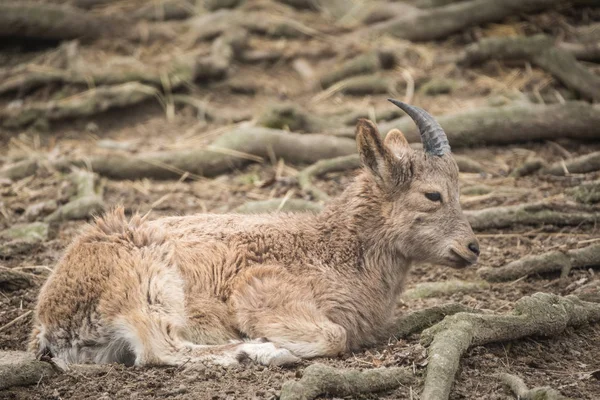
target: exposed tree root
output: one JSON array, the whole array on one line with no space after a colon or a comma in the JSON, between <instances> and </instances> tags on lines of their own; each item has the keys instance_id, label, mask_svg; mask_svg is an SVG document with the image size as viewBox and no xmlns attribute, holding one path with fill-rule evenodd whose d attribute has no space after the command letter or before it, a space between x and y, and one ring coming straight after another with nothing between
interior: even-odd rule
<instances>
[{"instance_id":1,"label":"exposed tree root","mask_svg":"<svg viewBox=\"0 0 600 400\"><path fill-rule=\"evenodd\" d=\"M292 131L318 132L322 132L335 126L337 122L333 120L327 119L314 115L291 103L283 103L268 107L258 118L258 125L274 129L288 129Z\"/></svg>"},{"instance_id":2,"label":"exposed tree root","mask_svg":"<svg viewBox=\"0 0 600 400\"><path fill-rule=\"evenodd\" d=\"M343 63L338 67L323 75L319 80L323 88L327 88L336 83L352 76L372 74L384 69L388 69L393 67L395 63L395 57L391 52L381 51L374 51L363 54Z\"/></svg>"},{"instance_id":3,"label":"exposed tree root","mask_svg":"<svg viewBox=\"0 0 600 400\"><path fill-rule=\"evenodd\" d=\"M189 55L176 59L172 65L162 71L158 69L139 67L121 70L67 69L53 68L38 66L28 66L5 77L4 81L0 85L0 94L18 90L29 90L44 85L52 83L72 84L86 86L91 84L98 85L113 85L134 82L138 82L162 88L166 81L173 90L193 81L219 79L224 77L231 60L219 49L214 49L213 54L206 56Z\"/></svg>"},{"instance_id":4,"label":"exposed tree root","mask_svg":"<svg viewBox=\"0 0 600 400\"><path fill-rule=\"evenodd\" d=\"M283 384L280 399L285 400L311 400L325 394L336 397L343 397L360 394L378 392L394 389L401 385L410 384L413 379L411 372L404 368L380 368L361 371L355 370L341 370L321 364L312 364L303 371L302 378L298 381L288 381Z\"/></svg>"},{"instance_id":5,"label":"exposed tree root","mask_svg":"<svg viewBox=\"0 0 600 400\"><path fill-rule=\"evenodd\" d=\"M596 212L576 211L571 212L555 210L556 206L548 203L528 203L512 206L501 206L478 210L468 210L464 212L473 229L477 230L492 229L498 229L516 225L541 225L546 224L560 226L576 226L582 224L595 224L600 218L600 213Z\"/></svg>"},{"instance_id":6,"label":"exposed tree root","mask_svg":"<svg viewBox=\"0 0 600 400\"><path fill-rule=\"evenodd\" d=\"M157 2L151 2L137 10L134 14L134 18L154 21L175 20L188 18L194 14L194 2L190 0L162 0Z\"/></svg>"},{"instance_id":7,"label":"exposed tree root","mask_svg":"<svg viewBox=\"0 0 600 400\"><path fill-rule=\"evenodd\" d=\"M537 35L532 37L500 38L491 38L485 39L467 48L466 54L463 62L467 64L480 63L492 59L523 60L528 61L547 71L558 79L567 87L579 93L586 98L598 101L600 97L600 79L577 61L574 55L554 45L553 40L545 35Z\"/></svg>"},{"instance_id":8,"label":"exposed tree root","mask_svg":"<svg viewBox=\"0 0 600 400\"><path fill-rule=\"evenodd\" d=\"M478 310L456 303L451 303L438 306L436 306L412 312L408 314L400 316L396 321L393 328L392 335L397 338L405 338L414 333L419 333L425 329L428 328L442 320L447 316L462 312L476 313Z\"/></svg>"},{"instance_id":9,"label":"exposed tree root","mask_svg":"<svg viewBox=\"0 0 600 400\"><path fill-rule=\"evenodd\" d=\"M180 105L189 106L197 110L197 116L210 121L230 123L235 123L251 119L252 115L242 110L229 111L215 108L208 105L206 102L192 96L183 94L175 94L170 97L174 103Z\"/></svg>"},{"instance_id":10,"label":"exposed tree root","mask_svg":"<svg viewBox=\"0 0 600 400\"><path fill-rule=\"evenodd\" d=\"M322 206L316 203L300 199L275 198L274 199L259 201L250 201L234 209L234 212L245 214L264 213L281 211L282 212L312 212L317 213L322 210Z\"/></svg>"},{"instance_id":11,"label":"exposed tree root","mask_svg":"<svg viewBox=\"0 0 600 400\"><path fill-rule=\"evenodd\" d=\"M546 166L546 162L542 159L538 157L531 157L526 159L524 163L514 169L510 174L510 176L515 177L521 177L533 174L545 166Z\"/></svg>"},{"instance_id":12,"label":"exposed tree root","mask_svg":"<svg viewBox=\"0 0 600 400\"><path fill-rule=\"evenodd\" d=\"M10 179L14 181L19 180L32 175L36 173L38 168L38 160L30 158L29 159L25 159L18 162L7 165L0 169L0 177Z\"/></svg>"},{"instance_id":13,"label":"exposed tree root","mask_svg":"<svg viewBox=\"0 0 600 400\"><path fill-rule=\"evenodd\" d=\"M17 128L29 125L35 122L59 120L69 118L89 116L112 108L133 105L153 97L158 93L155 88L135 82L131 82L116 86L106 86L95 88L74 96L59 100L29 104L19 108L3 110L0 114L0 119L4 127L11 128Z\"/></svg>"},{"instance_id":14,"label":"exposed tree root","mask_svg":"<svg viewBox=\"0 0 600 400\"><path fill-rule=\"evenodd\" d=\"M60 5L14 1L0 3L0 37L20 37L38 39L56 40L82 38L96 38L106 34L112 34L116 31L122 31L119 25L110 20L100 18L75 8L64 5Z\"/></svg>"},{"instance_id":15,"label":"exposed tree root","mask_svg":"<svg viewBox=\"0 0 600 400\"><path fill-rule=\"evenodd\" d=\"M592 182L582 184L574 188L568 189L567 188L566 193L573 197L577 201L581 203L588 204L594 204L600 202L600 179Z\"/></svg>"},{"instance_id":16,"label":"exposed tree root","mask_svg":"<svg viewBox=\"0 0 600 400\"><path fill-rule=\"evenodd\" d=\"M71 174L71 178L76 188L76 194L69 202L63 205L44 219L48 222L76 219L84 219L104 209L104 203L102 197L102 185L96 185L96 175L91 172L83 170L76 170Z\"/></svg>"},{"instance_id":17,"label":"exposed tree root","mask_svg":"<svg viewBox=\"0 0 600 400\"><path fill-rule=\"evenodd\" d=\"M394 80L378 75L359 75L357 76L350 77L338 83L337 89L343 94L357 96L362 96L372 94L382 94L394 92L396 83Z\"/></svg>"},{"instance_id":18,"label":"exposed tree root","mask_svg":"<svg viewBox=\"0 0 600 400\"><path fill-rule=\"evenodd\" d=\"M600 170L600 152L594 152L565 161L561 161L550 165L541 171L544 173L561 176L567 175L573 173L586 173Z\"/></svg>"},{"instance_id":19,"label":"exposed tree root","mask_svg":"<svg viewBox=\"0 0 600 400\"><path fill-rule=\"evenodd\" d=\"M442 296L443 295L448 295L456 293L467 293L489 288L489 284L484 281L476 281L474 282L458 280L446 280L448 281L434 282L425 282L417 284L414 288L406 290L403 294L402 297L406 299L418 299Z\"/></svg>"},{"instance_id":20,"label":"exposed tree root","mask_svg":"<svg viewBox=\"0 0 600 400\"><path fill-rule=\"evenodd\" d=\"M33 275L19 271L14 270L0 266L0 289L5 290L11 291L28 288L34 285Z\"/></svg>"},{"instance_id":21,"label":"exposed tree root","mask_svg":"<svg viewBox=\"0 0 600 400\"><path fill-rule=\"evenodd\" d=\"M413 41L423 41L440 39L469 27L502 20L509 16L540 11L560 4L560 0L506 0L501 2L494 0L474 0L449 4L444 6L420 11L412 15L402 15L367 28L367 33L384 34L390 34L397 37Z\"/></svg>"},{"instance_id":22,"label":"exposed tree root","mask_svg":"<svg viewBox=\"0 0 600 400\"><path fill-rule=\"evenodd\" d=\"M495 376L509 387L518 399L523 400L570 400L570 398L564 396L559 392L549 387L539 387L528 389L526 385L522 379L515 375L504 373L500 373Z\"/></svg>"},{"instance_id":23,"label":"exposed tree root","mask_svg":"<svg viewBox=\"0 0 600 400\"><path fill-rule=\"evenodd\" d=\"M600 126L600 107L583 102L568 102L564 104L541 105L531 104L510 105L502 107L493 107L476 109L471 111L437 117L438 121L444 129L453 148L469 147L479 145L503 145L538 140L553 140L559 138L569 138L581 140L594 140L598 138L597 126ZM407 117L379 124L380 131L384 133L395 127L402 131L410 142L420 142L419 134L413 122ZM353 136L354 132L343 132L349 136Z\"/></svg>"},{"instance_id":24,"label":"exposed tree root","mask_svg":"<svg viewBox=\"0 0 600 400\"><path fill-rule=\"evenodd\" d=\"M32 353L17 351L0 351L0 390L6 389L15 386L21 386L39 383L45 377L50 377L57 374L57 370L50 363L36 360Z\"/></svg>"},{"instance_id":25,"label":"exposed tree root","mask_svg":"<svg viewBox=\"0 0 600 400\"><path fill-rule=\"evenodd\" d=\"M600 320L600 304L584 302L573 296L562 297L550 294L537 293L532 296L522 298L516 302L514 315L493 315L461 313L446 317L443 321L424 331L421 336L422 343L428 347L428 363L424 388L422 398L426 400L444 400L448 399L461 357L472 346L478 346L493 342L514 340L533 335L554 336L564 331L569 326L575 327Z\"/></svg>"},{"instance_id":26,"label":"exposed tree root","mask_svg":"<svg viewBox=\"0 0 600 400\"><path fill-rule=\"evenodd\" d=\"M567 277L572 268L595 267L600 266L600 245L596 244L584 248L565 251L553 251L537 255L530 255L499 268L483 267L478 270L478 274L487 281L494 282L515 280L526 276L556 272L561 272L561 277Z\"/></svg>"},{"instance_id":27,"label":"exposed tree root","mask_svg":"<svg viewBox=\"0 0 600 400\"><path fill-rule=\"evenodd\" d=\"M353 154L330 159L321 160L306 168L299 173L297 177L299 185L303 190L309 194L316 200L321 201L325 201L329 199L329 196L324 192L313 185L312 180L317 177L319 177L331 172L345 171L351 169L355 169L361 166L358 154Z\"/></svg>"},{"instance_id":28,"label":"exposed tree root","mask_svg":"<svg viewBox=\"0 0 600 400\"><path fill-rule=\"evenodd\" d=\"M354 153L357 149L354 140L327 135L316 134L306 135L271 129L256 127L234 129L222 135L210 145L204 148L194 150L145 153L125 156L117 155L96 156L89 159L92 170L100 175L116 179L139 179L147 177L158 179L179 178L184 172L211 177L245 165L250 162L268 158L273 154L292 163L313 163L320 160ZM73 164L83 166L87 163L82 160L63 160L53 165L62 170Z\"/></svg>"},{"instance_id":29,"label":"exposed tree root","mask_svg":"<svg viewBox=\"0 0 600 400\"><path fill-rule=\"evenodd\" d=\"M0 232L0 257L11 257L17 254L21 254L27 252L40 245L48 239L49 235L49 227L47 223L36 222L38 223L24 224L17 224L8 229Z\"/></svg>"}]
</instances>

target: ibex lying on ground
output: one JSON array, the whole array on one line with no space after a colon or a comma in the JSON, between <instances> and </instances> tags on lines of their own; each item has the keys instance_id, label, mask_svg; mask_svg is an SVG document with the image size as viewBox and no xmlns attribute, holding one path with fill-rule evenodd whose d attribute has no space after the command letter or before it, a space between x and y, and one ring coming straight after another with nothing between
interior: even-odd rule
<instances>
[{"instance_id":1,"label":"ibex lying on ground","mask_svg":"<svg viewBox=\"0 0 600 400\"><path fill-rule=\"evenodd\" d=\"M391 130L383 142L372 122L362 119L357 125L357 143L364 170L351 185L320 214L230 215L199 214L148 221L136 215L127 221L121 208L98 219L70 247L42 289L36 309L30 349L73 363L91 362L98 363L119 362L138 365L166 364L177 365L201 360L229 366L247 358L266 365L290 364L301 358L336 355L374 343L388 334L397 298L411 264L426 262L462 267L475 263L479 255L478 243L459 206L458 170L442 128L424 110L393 100L418 124L425 152L413 150L399 130Z\"/></svg>"}]
</instances>

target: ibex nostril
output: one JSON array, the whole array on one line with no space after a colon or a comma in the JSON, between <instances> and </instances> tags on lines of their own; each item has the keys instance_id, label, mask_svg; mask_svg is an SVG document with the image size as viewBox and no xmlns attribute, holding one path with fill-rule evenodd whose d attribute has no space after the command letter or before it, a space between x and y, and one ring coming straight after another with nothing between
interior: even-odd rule
<instances>
[{"instance_id":1,"label":"ibex nostril","mask_svg":"<svg viewBox=\"0 0 600 400\"><path fill-rule=\"evenodd\" d=\"M473 242L468 245L468 249L475 254L478 255L480 254L480 250L479 246L477 242Z\"/></svg>"}]
</instances>

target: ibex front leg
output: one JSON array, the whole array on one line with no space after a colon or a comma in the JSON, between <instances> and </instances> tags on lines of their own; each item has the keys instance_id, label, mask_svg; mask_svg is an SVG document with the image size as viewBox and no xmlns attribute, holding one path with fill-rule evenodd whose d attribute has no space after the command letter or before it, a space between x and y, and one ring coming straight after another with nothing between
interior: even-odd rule
<instances>
[{"instance_id":1,"label":"ibex front leg","mask_svg":"<svg viewBox=\"0 0 600 400\"><path fill-rule=\"evenodd\" d=\"M280 266L257 266L246 271L239 279L231 299L239 329L251 338L263 338L282 348L287 349L297 356L303 358L310 358L322 356L337 356L347 350L346 330L341 326L329 320L317 306L312 293L305 281L300 281Z\"/></svg>"}]
</instances>

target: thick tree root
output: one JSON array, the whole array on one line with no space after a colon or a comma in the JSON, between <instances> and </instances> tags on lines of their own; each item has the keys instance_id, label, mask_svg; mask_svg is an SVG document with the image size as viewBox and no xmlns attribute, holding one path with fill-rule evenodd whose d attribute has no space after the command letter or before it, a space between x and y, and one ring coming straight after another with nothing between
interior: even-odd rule
<instances>
[{"instance_id":1,"label":"thick tree root","mask_svg":"<svg viewBox=\"0 0 600 400\"><path fill-rule=\"evenodd\" d=\"M537 35L532 37L500 38L491 38L485 39L467 48L466 54L463 60L464 64L471 64L480 63L492 59L521 60L528 61L552 74L567 87L579 93L586 98L596 101L600 100L600 79L577 61L574 55L555 46L552 39L544 35Z\"/></svg>"},{"instance_id":2,"label":"thick tree root","mask_svg":"<svg viewBox=\"0 0 600 400\"><path fill-rule=\"evenodd\" d=\"M250 201L232 210L237 213L248 214L264 213L275 212L312 212L317 213L321 211L322 207L320 204L300 199L294 199L277 198L273 199L260 201Z\"/></svg>"},{"instance_id":3,"label":"thick tree root","mask_svg":"<svg viewBox=\"0 0 600 400\"><path fill-rule=\"evenodd\" d=\"M391 52L381 51L375 51L366 53L347 61L331 71L323 75L319 80L322 87L327 88L338 82L350 77L358 75L364 75L373 74L383 69L388 69L393 67L395 63L395 57Z\"/></svg>"},{"instance_id":4,"label":"thick tree root","mask_svg":"<svg viewBox=\"0 0 600 400\"><path fill-rule=\"evenodd\" d=\"M71 84L85 86L92 84L97 85L113 85L137 82L161 88L167 81L171 90L177 89L187 83L203 80L221 79L225 76L230 63L231 54L223 54L223 49L214 49L213 54L206 56L187 55L181 57L174 61L172 66L167 67L162 71L156 68L133 68L120 70L74 69L62 69L43 66L27 66L12 73L5 77L0 85L0 94L18 90L30 90L40 86L52 83Z\"/></svg>"},{"instance_id":5,"label":"thick tree root","mask_svg":"<svg viewBox=\"0 0 600 400\"><path fill-rule=\"evenodd\" d=\"M137 19L142 19L152 21L179 20L191 17L195 11L194 2L190 0L162 0L158 2L150 2L136 11L133 16Z\"/></svg>"},{"instance_id":6,"label":"thick tree root","mask_svg":"<svg viewBox=\"0 0 600 400\"><path fill-rule=\"evenodd\" d=\"M582 140L597 140L599 136L597 128L600 124L600 107L583 102L568 102L564 104L541 105L531 104L510 105L502 107L481 108L461 113L440 116L436 118L445 131L453 148L467 147L481 145L504 145L539 140L554 140L558 138L568 138ZM402 131L410 142L420 142L419 134L413 122L408 117L379 124L380 132L384 134L394 127ZM344 131L344 135L353 137L354 132Z\"/></svg>"},{"instance_id":7,"label":"thick tree root","mask_svg":"<svg viewBox=\"0 0 600 400\"><path fill-rule=\"evenodd\" d=\"M139 103L157 95L158 91L152 87L135 82L131 82L116 86L99 87L65 99L40 103L30 104L20 108L8 109L0 113L0 120L3 126L9 128L18 128L26 126L38 121L50 121L70 118L90 116L116 107L124 107Z\"/></svg>"},{"instance_id":8,"label":"thick tree root","mask_svg":"<svg viewBox=\"0 0 600 400\"><path fill-rule=\"evenodd\" d=\"M317 132L322 132L337 125L337 121L320 117L306 111L294 104L290 103L284 103L268 107L258 118L258 125L274 129L288 129L292 131Z\"/></svg>"},{"instance_id":9,"label":"thick tree root","mask_svg":"<svg viewBox=\"0 0 600 400\"><path fill-rule=\"evenodd\" d=\"M49 238L49 227L47 223L36 222L38 223L24 224L17 224L10 228L0 232L0 257L10 257L27 252L40 245Z\"/></svg>"},{"instance_id":10,"label":"thick tree root","mask_svg":"<svg viewBox=\"0 0 600 400\"><path fill-rule=\"evenodd\" d=\"M447 317L441 322L424 331L421 336L422 343L428 347L428 363L422 400L444 400L448 399L461 357L472 346L479 346L494 342L514 340L533 335L552 336L559 334L570 326L577 326L600 321L600 304L584 302L573 296L562 297L550 294L537 293L532 296L522 298L516 302L514 315L493 315L460 313Z\"/></svg>"},{"instance_id":11,"label":"thick tree root","mask_svg":"<svg viewBox=\"0 0 600 400\"><path fill-rule=\"evenodd\" d=\"M45 377L50 377L57 374L57 370L50 363L36 360L33 354L19 351L0 351L0 390L15 386L21 386L39 383Z\"/></svg>"},{"instance_id":12,"label":"thick tree root","mask_svg":"<svg viewBox=\"0 0 600 400\"><path fill-rule=\"evenodd\" d=\"M0 177L10 179L14 181L22 179L35 174L38 169L38 159L26 159L18 162L7 165L0 169Z\"/></svg>"},{"instance_id":13,"label":"thick tree root","mask_svg":"<svg viewBox=\"0 0 600 400\"><path fill-rule=\"evenodd\" d=\"M48 222L87 218L96 213L104 210L104 203L102 197L102 185L96 185L96 175L91 172L83 170L76 170L71 174L71 178L76 188L76 193L71 200L46 217L45 220Z\"/></svg>"},{"instance_id":14,"label":"thick tree root","mask_svg":"<svg viewBox=\"0 0 600 400\"><path fill-rule=\"evenodd\" d=\"M457 293L466 293L483 290L489 288L489 284L484 281L476 281L474 282L458 280L446 280L448 281L434 282L425 282L417 284L414 288L406 290L403 294L402 297L406 299L418 299L442 296Z\"/></svg>"},{"instance_id":15,"label":"thick tree root","mask_svg":"<svg viewBox=\"0 0 600 400\"><path fill-rule=\"evenodd\" d=\"M11 291L28 288L34 285L34 276L30 274L19 271L14 270L0 266L0 289L5 290Z\"/></svg>"},{"instance_id":16,"label":"thick tree root","mask_svg":"<svg viewBox=\"0 0 600 400\"><path fill-rule=\"evenodd\" d=\"M568 212L555 210L556 206L546 203L528 203L519 205L494 207L478 210L468 210L464 212L473 229L477 230L494 229L499 229L517 225L537 225L576 226L582 224L593 224L600 220L600 213L596 212L578 211Z\"/></svg>"},{"instance_id":17,"label":"thick tree root","mask_svg":"<svg viewBox=\"0 0 600 400\"><path fill-rule=\"evenodd\" d=\"M280 399L285 400L310 400L325 394L336 397L343 397L360 394L378 392L394 389L402 385L410 384L413 380L411 372L404 368L381 368L361 371L355 370L341 370L321 364L312 364L304 370L302 378L298 381L288 381L283 384Z\"/></svg>"},{"instance_id":18,"label":"thick tree root","mask_svg":"<svg viewBox=\"0 0 600 400\"><path fill-rule=\"evenodd\" d=\"M574 188L568 189L567 188L566 193L574 198L578 202L586 204L594 204L600 202L600 179L592 182L582 184Z\"/></svg>"},{"instance_id":19,"label":"thick tree root","mask_svg":"<svg viewBox=\"0 0 600 400\"><path fill-rule=\"evenodd\" d=\"M49 4L11 1L0 4L0 37L20 37L37 39L56 40L83 38L96 38L117 31L122 31L119 26L112 21L100 18L72 7Z\"/></svg>"},{"instance_id":20,"label":"thick tree root","mask_svg":"<svg viewBox=\"0 0 600 400\"><path fill-rule=\"evenodd\" d=\"M489 0L474 0L455 3L406 15L402 15L367 28L366 33L383 34L390 34L397 37L413 41L424 41L440 39L469 27L502 20L509 16L540 11L560 4L560 0L507 0L503 1Z\"/></svg>"},{"instance_id":21,"label":"thick tree root","mask_svg":"<svg viewBox=\"0 0 600 400\"><path fill-rule=\"evenodd\" d=\"M526 385L522 379L515 375L504 373L500 373L495 375L498 379L508 386L518 399L523 400L572 400L569 398L564 396L559 392L549 387L539 387L528 389Z\"/></svg>"},{"instance_id":22,"label":"thick tree root","mask_svg":"<svg viewBox=\"0 0 600 400\"><path fill-rule=\"evenodd\" d=\"M292 163L313 163L320 160L354 153L357 149L354 140L327 135L314 134L306 135L265 128L252 127L235 129L224 134L206 148L195 150L147 153L125 156L117 155L97 156L90 159L92 170L100 175L115 179L136 179L147 178L164 179L179 178L184 172L211 177L245 165L250 162L269 158L271 153ZM85 161L63 161L54 164L58 168L63 169L71 164L86 165Z\"/></svg>"},{"instance_id":23,"label":"thick tree root","mask_svg":"<svg viewBox=\"0 0 600 400\"><path fill-rule=\"evenodd\" d=\"M545 166L546 166L546 162L542 159L538 157L530 157L522 164L514 169L510 174L510 176L515 177L521 177L533 174Z\"/></svg>"},{"instance_id":24,"label":"thick tree root","mask_svg":"<svg viewBox=\"0 0 600 400\"><path fill-rule=\"evenodd\" d=\"M478 270L478 274L487 281L494 282L515 280L526 276L556 272L561 272L561 277L566 277L572 268L595 267L600 266L600 245L596 244L584 248L565 251L553 251L537 255L528 256L499 268L483 267Z\"/></svg>"},{"instance_id":25,"label":"thick tree root","mask_svg":"<svg viewBox=\"0 0 600 400\"><path fill-rule=\"evenodd\" d=\"M326 193L314 186L312 182L313 178L319 177L331 172L345 171L351 169L355 169L361 166L358 154L352 154L347 156L343 156L331 159L321 160L306 168L299 173L297 177L299 186L316 200L321 201L326 201L330 198Z\"/></svg>"},{"instance_id":26,"label":"thick tree root","mask_svg":"<svg viewBox=\"0 0 600 400\"><path fill-rule=\"evenodd\" d=\"M594 152L589 154L588 154L565 161L555 163L542 170L543 173L562 176L574 173L586 173L600 170L600 152Z\"/></svg>"},{"instance_id":27,"label":"thick tree root","mask_svg":"<svg viewBox=\"0 0 600 400\"><path fill-rule=\"evenodd\" d=\"M392 333L395 338L405 338L414 333L419 333L442 320L447 316L462 312L476 313L478 310L456 303L451 303L438 306L436 306L416 311L403 315L396 320Z\"/></svg>"}]
</instances>

